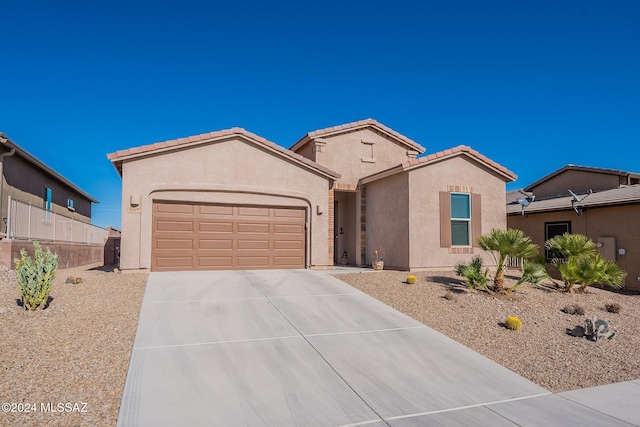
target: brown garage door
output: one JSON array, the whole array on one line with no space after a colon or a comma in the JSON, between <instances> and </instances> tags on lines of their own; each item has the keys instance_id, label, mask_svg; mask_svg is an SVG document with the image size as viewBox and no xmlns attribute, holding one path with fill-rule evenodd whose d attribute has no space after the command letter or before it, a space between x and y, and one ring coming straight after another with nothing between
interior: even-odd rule
<instances>
[{"instance_id":1,"label":"brown garage door","mask_svg":"<svg viewBox=\"0 0 640 427\"><path fill-rule=\"evenodd\" d=\"M152 256L151 271L256 269L288 269L305 267L305 210L301 208L292 208L220 205L164 202L154 202L153 209Z\"/></svg>"}]
</instances>

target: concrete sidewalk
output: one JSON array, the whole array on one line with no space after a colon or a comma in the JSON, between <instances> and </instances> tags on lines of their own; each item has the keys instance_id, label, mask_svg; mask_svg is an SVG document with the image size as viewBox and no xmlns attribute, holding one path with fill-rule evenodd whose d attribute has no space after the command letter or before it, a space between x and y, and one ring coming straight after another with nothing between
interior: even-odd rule
<instances>
[{"instance_id":1,"label":"concrete sidewalk","mask_svg":"<svg viewBox=\"0 0 640 427\"><path fill-rule=\"evenodd\" d=\"M640 381L554 395L501 366L323 272L304 270L282 271L241 271L152 273L148 281L118 420L118 426L196 425L209 426L307 426L376 425L406 426L423 425L532 425L628 426L640 424L635 408L640 400ZM629 400L623 403L618 398L622 392Z\"/></svg>"}]
</instances>

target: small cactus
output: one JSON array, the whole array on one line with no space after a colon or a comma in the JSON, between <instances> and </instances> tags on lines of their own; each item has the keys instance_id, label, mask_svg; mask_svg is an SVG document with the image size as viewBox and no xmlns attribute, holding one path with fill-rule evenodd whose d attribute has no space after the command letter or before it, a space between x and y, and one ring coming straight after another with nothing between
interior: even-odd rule
<instances>
[{"instance_id":1,"label":"small cactus","mask_svg":"<svg viewBox=\"0 0 640 427\"><path fill-rule=\"evenodd\" d=\"M409 275L406 280L406 283L412 285L417 283L417 277L414 275Z\"/></svg>"},{"instance_id":2,"label":"small cactus","mask_svg":"<svg viewBox=\"0 0 640 427\"><path fill-rule=\"evenodd\" d=\"M512 316L508 316L510 317L507 317L504 323L506 328L512 330L520 330L522 327L522 322L519 318Z\"/></svg>"},{"instance_id":3,"label":"small cactus","mask_svg":"<svg viewBox=\"0 0 640 427\"><path fill-rule=\"evenodd\" d=\"M25 309L30 310L37 310L38 308L45 307L48 300L51 287L58 266L57 255L51 253L49 249L43 252L39 243L36 240L33 244L35 249L33 259L29 256L24 248L20 250L21 258L14 259L15 265L16 276L22 297L22 303Z\"/></svg>"},{"instance_id":4,"label":"small cactus","mask_svg":"<svg viewBox=\"0 0 640 427\"><path fill-rule=\"evenodd\" d=\"M612 313L619 313L621 309L621 305L617 303L609 303L605 304L606 311Z\"/></svg>"},{"instance_id":5,"label":"small cactus","mask_svg":"<svg viewBox=\"0 0 640 427\"><path fill-rule=\"evenodd\" d=\"M443 296L444 299L451 301L455 301L456 299L456 295L450 290L448 290Z\"/></svg>"},{"instance_id":6,"label":"small cactus","mask_svg":"<svg viewBox=\"0 0 640 427\"><path fill-rule=\"evenodd\" d=\"M561 309L562 312L572 315L584 315L585 311L583 307L579 305L575 304L570 304Z\"/></svg>"}]
</instances>

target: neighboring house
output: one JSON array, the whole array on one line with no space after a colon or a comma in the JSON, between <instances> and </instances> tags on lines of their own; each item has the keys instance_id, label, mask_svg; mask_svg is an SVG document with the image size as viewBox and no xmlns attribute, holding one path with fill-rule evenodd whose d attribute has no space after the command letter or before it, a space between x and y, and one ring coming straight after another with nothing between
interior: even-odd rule
<instances>
[{"instance_id":1,"label":"neighboring house","mask_svg":"<svg viewBox=\"0 0 640 427\"><path fill-rule=\"evenodd\" d=\"M370 265L377 246L383 246L386 266L407 270L448 268L479 253L473 244L477 236L494 228L506 228L505 182L516 180L513 173L464 145L417 159L425 150L422 146L372 119L368 119L308 133L288 150L240 128L225 130L123 150L107 155L123 179L123 205L121 269L181 270L218 269L321 268L345 262L351 265Z\"/></svg>"},{"instance_id":2,"label":"neighboring house","mask_svg":"<svg viewBox=\"0 0 640 427\"><path fill-rule=\"evenodd\" d=\"M507 223L510 228L520 229L532 238L533 242L543 248L546 240L566 232L586 235L597 243L598 251L607 259L616 261L621 268L627 272L625 289L640 290L640 219L640 174L617 170L567 165L521 190L507 193Z\"/></svg>"},{"instance_id":3,"label":"neighboring house","mask_svg":"<svg viewBox=\"0 0 640 427\"><path fill-rule=\"evenodd\" d=\"M98 203L98 201L8 138L4 133L0 133L0 206L1 219L0 226L0 236L2 243L0 262L8 267L12 267L12 260L18 253L20 245L12 245L11 241L15 239L51 241L74 241L78 238L66 238L75 230L90 227L92 203ZM67 262L67 251L60 248L61 265L74 265L77 258L86 258L85 254L79 257L77 251L70 255L74 262ZM57 216L65 221L58 221L58 230L55 229L56 222L52 219ZM63 239L56 238L64 235Z\"/></svg>"}]
</instances>

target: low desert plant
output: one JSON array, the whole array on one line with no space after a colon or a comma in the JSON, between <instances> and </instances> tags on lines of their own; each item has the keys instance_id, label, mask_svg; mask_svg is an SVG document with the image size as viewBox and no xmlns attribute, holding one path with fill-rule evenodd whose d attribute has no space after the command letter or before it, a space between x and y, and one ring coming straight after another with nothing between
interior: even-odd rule
<instances>
[{"instance_id":1,"label":"low desert plant","mask_svg":"<svg viewBox=\"0 0 640 427\"><path fill-rule=\"evenodd\" d=\"M483 268L483 260L480 256L475 256L468 265L463 262L459 262L455 267L456 274L465 278L466 286L472 289L476 289L479 288L488 292L492 293L488 287L489 277L489 268Z\"/></svg>"},{"instance_id":2,"label":"low desert plant","mask_svg":"<svg viewBox=\"0 0 640 427\"><path fill-rule=\"evenodd\" d=\"M417 277L414 275L409 275L406 280L406 283L412 285L417 283Z\"/></svg>"},{"instance_id":3,"label":"low desert plant","mask_svg":"<svg viewBox=\"0 0 640 427\"><path fill-rule=\"evenodd\" d=\"M443 298L449 301L454 301L457 299L455 293L450 290L448 290L443 296Z\"/></svg>"},{"instance_id":4,"label":"low desert plant","mask_svg":"<svg viewBox=\"0 0 640 427\"><path fill-rule=\"evenodd\" d=\"M65 283L70 284L78 284L83 283L83 281L81 277L76 277L70 276L66 279Z\"/></svg>"},{"instance_id":5,"label":"low desert plant","mask_svg":"<svg viewBox=\"0 0 640 427\"><path fill-rule=\"evenodd\" d=\"M545 280L549 279L549 276L543 264L532 262L525 260L523 263L522 276L515 285L508 289L508 292L511 292L515 290L520 286L525 283L530 283L536 286L540 286Z\"/></svg>"},{"instance_id":6,"label":"low desert plant","mask_svg":"<svg viewBox=\"0 0 640 427\"><path fill-rule=\"evenodd\" d=\"M34 310L45 306L48 300L53 280L58 266L57 255L50 252L48 247L46 252L42 251L40 244L36 241L34 245L35 250L33 259L29 256L24 248L20 250L21 258L14 260L16 268L16 276L22 297L22 303L25 309Z\"/></svg>"},{"instance_id":7,"label":"low desert plant","mask_svg":"<svg viewBox=\"0 0 640 427\"><path fill-rule=\"evenodd\" d=\"M583 307L579 305L575 304L570 304L561 309L562 312L572 315L584 315L585 311Z\"/></svg>"},{"instance_id":8,"label":"low desert plant","mask_svg":"<svg viewBox=\"0 0 640 427\"><path fill-rule=\"evenodd\" d=\"M514 330L520 330L522 327L522 322L518 317L512 316L508 316L505 320L504 324L507 329Z\"/></svg>"},{"instance_id":9,"label":"low desert plant","mask_svg":"<svg viewBox=\"0 0 640 427\"><path fill-rule=\"evenodd\" d=\"M609 303L605 304L606 311L612 313L619 313L621 310L621 305L617 303Z\"/></svg>"}]
</instances>

